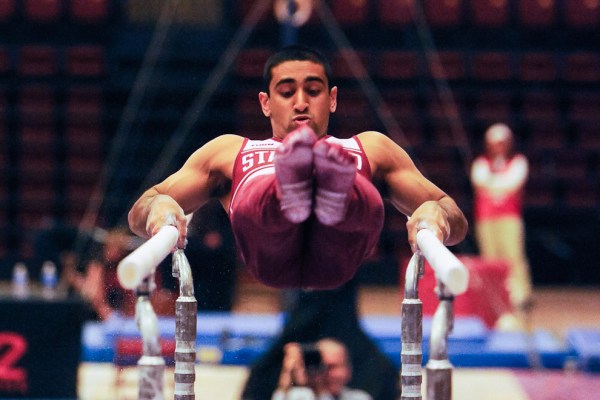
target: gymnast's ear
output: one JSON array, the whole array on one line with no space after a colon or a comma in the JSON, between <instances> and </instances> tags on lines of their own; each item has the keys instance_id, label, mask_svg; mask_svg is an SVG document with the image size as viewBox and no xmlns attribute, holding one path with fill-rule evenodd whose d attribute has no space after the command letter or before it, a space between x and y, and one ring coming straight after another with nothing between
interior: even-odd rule
<instances>
[{"instance_id":1,"label":"gymnast's ear","mask_svg":"<svg viewBox=\"0 0 600 400\"><path fill-rule=\"evenodd\" d=\"M270 117L271 113L270 107L269 96L266 92L259 92L258 96L261 106L263 114L267 117Z\"/></svg>"},{"instance_id":2,"label":"gymnast's ear","mask_svg":"<svg viewBox=\"0 0 600 400\"><path fill-rule=\"evenodd\" d=\"M337 86L333 86L335 87L332 87L329 94L330 100L330 112L332 113L336 111L337 105L337 98L338 90Z\"/></svg>"}]
</instances>

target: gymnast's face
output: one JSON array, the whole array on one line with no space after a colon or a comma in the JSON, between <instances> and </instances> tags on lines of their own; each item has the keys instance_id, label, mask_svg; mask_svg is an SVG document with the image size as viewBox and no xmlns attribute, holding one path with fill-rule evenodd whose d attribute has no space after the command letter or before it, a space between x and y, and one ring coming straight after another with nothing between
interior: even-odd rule
<instances>
[{"instance_id":1,"label":"gymnast's face","mask_svg":"<svg viewBox=\"0 0 600 400\"><path fill-rule=\"evenodd\" d=\"M330 113L336 111L337 87L328 90L328 82L322 65L309 61L286 61L272 68L272 77L269 87L269 93L261 92L259 98L264 115L270 118L274 136L282 139L290 132L302 125L309 125L320 138L327 133Z\"/></svg>"}]
</instances>

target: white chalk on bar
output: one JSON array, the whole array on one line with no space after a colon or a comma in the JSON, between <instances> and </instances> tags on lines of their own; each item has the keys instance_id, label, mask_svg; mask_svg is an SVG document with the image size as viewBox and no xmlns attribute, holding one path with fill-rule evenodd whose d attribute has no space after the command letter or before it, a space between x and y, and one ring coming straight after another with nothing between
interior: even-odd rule
<instances>
[{"instance_id":1,"label":"white chalk on bar","mask_svg":"<svg viewBox=\"0 0 600 400\"><path fill-rule=\"evenodd\" d=\"M120 262L117 269L117 273L120 284L127 289L134 289L147 277L153 273L157 265L161 262L172 252L176 245L179 236L177 228L173 226L165 226L159 230L156 234L145 242Z\"/></svg>"},{"instance_id":2,"label":"white chalk on bar","mask_svg":"<svg viewBox=\"0 0 600 400\"><path fill-rule=\"evenodd\" d=\"M468 270L458 258L444 246L442 242L428 229L422 229L417 232L416 238L418 246L426 260L427 260L434 270L437 278L441 281L452 294L457 295L464 293L468 286Z\"/></svg>"}]
</instances>

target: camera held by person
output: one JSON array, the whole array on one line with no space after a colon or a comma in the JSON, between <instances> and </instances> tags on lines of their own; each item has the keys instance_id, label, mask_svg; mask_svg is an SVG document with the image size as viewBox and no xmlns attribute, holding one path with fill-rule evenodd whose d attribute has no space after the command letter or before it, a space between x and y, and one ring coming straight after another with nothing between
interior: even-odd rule
<instances>
[{"instance_id":1,"label":"camera held by person","mask_svg":"<svg viewBox=\"0 0 600 400\"><path fill-rule=\"evenodd\" d=\"M369 394L361 390L351 389L346 386L352 377L352 368L345 345L334 339L326 338L310 344L288 343L284 348L284 359L277 389L272 396L272 400L296 399L321 400L337 399L342 400L371 400L372 398Z\"/></svg>"}]
</instances>

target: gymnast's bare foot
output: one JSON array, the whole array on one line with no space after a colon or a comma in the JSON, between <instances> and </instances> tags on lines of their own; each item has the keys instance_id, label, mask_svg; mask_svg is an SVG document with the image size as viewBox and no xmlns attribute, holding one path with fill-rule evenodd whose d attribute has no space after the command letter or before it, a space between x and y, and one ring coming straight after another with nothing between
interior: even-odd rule
<instances>
[{"instance_id":1,"label":"gymnast's bare foot","mask_svg":"<svg viewBox=\"0 0 600 400\"><path fill-rule=\"evenodd\" d=\"M353 185L356 174L356 158L343 149L341 145L327 142L323 140L316 143L313 149L314 157L316 187L315 206L315 213L318 219L322 224L330 226L341 222L345 217L347 210L347 203L348 195Z\"/></svg>"},{"instance_id":2,"label":"gymnast's bare foot","mask_svg":"<svg viewBox=\"0 0 600 400\"><path fill-rule=\"evenodd\" d=\"M288 134L281 145L276 149L274 161L278 196L282 213L290 222L297 223L303 222L310 216L312 209L313 181L312 177L313 171L313 152L312 148L318 138L310 127L302 126Z\"/></svg>"}]
</instances>

